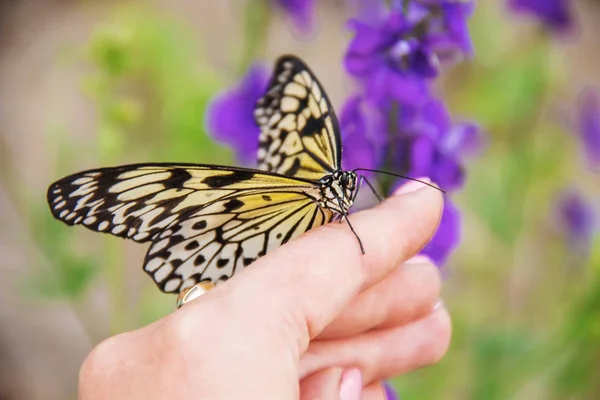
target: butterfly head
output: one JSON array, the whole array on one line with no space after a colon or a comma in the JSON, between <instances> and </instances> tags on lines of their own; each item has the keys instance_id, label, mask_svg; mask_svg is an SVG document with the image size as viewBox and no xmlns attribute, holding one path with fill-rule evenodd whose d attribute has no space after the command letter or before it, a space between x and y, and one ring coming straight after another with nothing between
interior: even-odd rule
<instances>
[{"instance_id":1,"label":"butterfly head","mask_svg":"<svg viewBox=\"0 0 600 400\"><path fill-rule=\"evenodd\" d=\"M352 198L356 190L357 176L354 171L337 171L333 173L334 180L338 181L342 189L345 193L344 197L348 197Z\"/></svg>"},{"instance_id":2,"label":"butterfly head","mask_svg":"<svg viewBox=\"0 0 600 400\"><path fill-rule=\"evenodd\" d=\"M323 196L322 201L326 207L341 214L345 214L353 204L356 195L357 187L357 174L353 171L343 171L339 170L327 175L320 180L321 189Z\"/></svg>"}]
</instances>

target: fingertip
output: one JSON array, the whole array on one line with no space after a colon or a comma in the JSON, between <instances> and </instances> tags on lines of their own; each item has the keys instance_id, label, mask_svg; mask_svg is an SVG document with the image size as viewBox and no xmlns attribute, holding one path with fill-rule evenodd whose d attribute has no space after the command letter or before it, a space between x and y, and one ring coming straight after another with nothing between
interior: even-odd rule
<instances>
[{"instance_id":1,"label":"fingertip","mask_svg":"<svg viewBox=\"0 0 600 400\"><path fill-rule=\"evenodd\" d=\"M435 364L441 360L447 352L451 342L452 328L451 318L447 310L443 305L434 310L431 315L424 320L425 327L431 339L429 345L422 349L422 356L423 366Z\"/></svg>"},{"instance_id":2,"label":"fingertip","mask_svg":"<svg viewBox=\"0 0 600 400\"><path fill-rule=\"evenodd\" d=\"M432 259L427 256L428 255L421 254L417 254L417 255L407 260L404 264L416 264L414 265L428 264L435 265L435 264Z\"/></svg>"},{"instance_id":3,"label":"fingertip","mask_svg":"<svg viewBox=\"0 0 600 400\"><path fill-rule=\"evenodd\" d=\"M362 396L362 392L363 382L361 371L357 368L353 368L344 372L341 379L340 388L340 400L360 400Z\"/></svg>"},{"instance_id":4,"label":"fingertip","mask_svg":"<svg viewBox=\"0 0 600 400\"><path fill-rule=\"evenodd\" d=\"M375 382L363 388L362 399L360 400L398 400L395 398L387 398L385 390L384 383L380 382Z\"/></svg>"},{"instance_id":5,"label":"fingertip","mask_svg":"<svg viewBox=\"0 0 600 400\"><path fill-rule=\"evenodd\" d=\"M301 380L299 385L300 389L300 400L325 399L339 400L340 388L343 380L344 370L340 367L331 367L316 372L312 375L308 376Z\"/></svg>"},{"instance_id":6,"label":"fingertip","mask_svg":"<svg viewBox=\"0 0 600 400\"><path fill-rule=\"evenodd\" d=\"M424 188L433 186L436 188L438 187L432 182L430 178L426 177L422 177L420 178L412 179L397 188L393 193L393 195L403 195L411 193L419 190Z\"/></svg>"}]
</instances>

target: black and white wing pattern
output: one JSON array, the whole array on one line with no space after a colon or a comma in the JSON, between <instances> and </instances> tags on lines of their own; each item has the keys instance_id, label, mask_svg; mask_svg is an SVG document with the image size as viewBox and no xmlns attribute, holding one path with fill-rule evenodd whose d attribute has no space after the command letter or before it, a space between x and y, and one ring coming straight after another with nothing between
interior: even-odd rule
<instances>
[{"instance_id":1,"label":"black and white wing pattern","mask_svg":"<svg viewBox=\"0 0 600 400\"><path fill-rule=\"evenodd\" d=\"M201 281L217 282L228 279L235 273L269 251L308 230L332 220L333 212L318 206L319 188L310 182L281 175L246 169L205 165L171 164L140 164L86 171L63 178L49 187L47 197L53 216L69 225L81 224L91 230L108 233L140 242L152 242L145 258L144 269L151 276L162 291L176 293Z\"/></svg>"},{"instance_id":2,"label":"black and white wing pattern","mask_svg":"<svg viewBox=\"0 0 600 400\"><path fill-rule=\"evenodd\" d=\"M261 130L259 142L258 159L258 169L317 181L326 174L340 169L341 151L341 143L337 118L325 92L315 76L301 60L294 56L282 56L276 63L274 73L268 85L266 94L259 100L255 109L255 118Z\"/></svg>"}]
</instances>

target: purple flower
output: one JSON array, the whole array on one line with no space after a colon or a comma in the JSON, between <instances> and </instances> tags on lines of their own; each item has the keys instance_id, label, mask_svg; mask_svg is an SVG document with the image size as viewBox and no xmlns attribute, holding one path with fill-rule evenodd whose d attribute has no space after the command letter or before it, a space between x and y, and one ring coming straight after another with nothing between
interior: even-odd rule
<instances>
[{"instance_id":1,"label":"purple flower","mask_svg":"<svg viewBox=\"0 0 600 400\"><path fill-rule=\"evenodd\" d=\"M445 106L441 101L432 98L417 107L410 107L406 104L399 112L398 123L400 140L395 141L403 147L397 151L396 165L411 176L428 176L445 190L452 190L462 187L464 180L463 160L465 156L472 155L482 147L482 138L478 126L471 122L453 124Z\"/></svg>"},{"instance_id":2,"label":"purple flower","mask_svg":"<svg viewBox=\"0 0 600 400\"><path fill-rule=\"evenodd\" d=\"M363 81L367 89L367 95L377 101L381 101L388 97L399 101L408 102L417 101L428 94L427 81L437 76L440 61L450 58L449 55L459 52L470 53L472 49L465 21L472 11L472 2L456 2L451 0L410 2L405 10L398 4L392 6L386 13L380 11L382 7L381 0L373 0L373 6L378 12L370 12L367 18L350 20L349 27L356 32L349 46L345 58L345 66L349 73Z\"/></svg>"},{"instance_id":3,"label":"purple flower","mask_svg":"<svg viewBox=\"0 0 600 400\"><path fill-rule=\"evenodd\" d=\"M385 147L387 140L387 132L385 116L381 111L359 96L354 96L349 98L343 107L340 116L340 124L343 140L343 165L344 169L364 168L373 169L379 168L385 156Z\"/></svg>"},{"instance_id":4,"label":"purple flower","mask_svg":"<svg viewBox=\"0 0 600 400\"><path fill-rule=\"evenodd\" d=\"M583 146L583 150L590 168L596 170L600 169L600 91L597 89L588 89L582 94L578 116L578 129L581 140Z\"/></svg>"},{"instance_id":5,"label":"purple flower","mask_svg":"<svg viewBox=\"0 0 600 400\"><path fill-rule=\"evenodd\" d=\"M374 168L414 177L429 177L446 191L462 188L465 177L463 163L465 157L473 154L482 148L483 142L479 127L471 122L454 123L443 102L432 96L431 81L438 76L440 64L459 55L471 55L472 46L466 21L475 8L473 0L392 0L390 8L381 0L354 0L360 19L351 20L349 24L355 33L345 56L345 68L362 84L363 94L349 99L344 108L340 120L345 146L345 166ZM441 223L435 235L423 252L439 264L443 263L460 241L460 213L447 198ZM395 185L405 183L399 179Z\"/></svg>"},{"instance_id":6,"label":"purple flower","mask_svg":"<svg viewBox=\"0 0 600 400\"><path fill-rule=\"evenodd\" d=\"M573 189L567 189L562 192L558 198L555 211L558 228L562 231L571 247L582 249L586 252L589 248L596 227L595 220L595 213L593 207L581 193Z\"/></svg>"},{"instance_id":7,"label":"purple flower","mask_svg":"<svg viewBox=\"0 0 600 400\"><path fill-rule=\"evenodd\" d=\"M528 14L538 18L549 30L558 33L565 33L571 30L574 25L574 18L570 8L570 0L508 0L509 7L515 12L519 13Z\"/></svg>"},{"instance_id":8,"label":"purple flower","mask_svg":"<svg viewBox=\"0 0 600 400\"><path fill-rule=\"evenodd\" d=\"M312 28L315 5L315 0L276 0L276 2L291 18L294 22L297 28L303 32L307 32Z\"/></svg>"},{"instance_id":9,"label":"purple flower","mask_svg":"<svg viewBox=\"0 0 600 400\"><path fill-rule=\"evenodd\" d=\"M429 6L434 14L440 16L439 19L433 19L429 28L432 42L439 56L443 57L447 55L452 55L457 49L468 55L473 54L473 45L469 34L467 20L473 13L475 5L473 1L449 0L416 0Z\"/></svg>"},{"instance_id":10,"label":"purple flower","mask_svg":"<svg viewBox=\"0 0 600 400\"><path fill-rule=\"evenodd\" d=\"M263 95L268 79L268 71L264 66L255 65L250 68L240 83L215 98L209 106L207 114L207 125L214 138L232 147L236 152L237 157L244 165L254 165L256 161L256 155L258 148L258 139L260 132L253 115L257 100Z\"/></svg>"},{"instance_id":11,"label":"purple flower","mask_svg":"<svg viewBox=\"0 0 600 400\"><path fill-rule=\"evenodd\" d=\"M413 176L427 176L447 191L461 187L464 181L463 161L465 157L476 153L482 146L482 137L478 126L470 122L454 124L442 102L431 98L417 106L405 104L399 108L397 122L394 128L389 127L389 112L358 96L350 97L341 111L340 122L344 146L344 168L359 168L385 169Z\"/></svg>"},{"instance_id":12,"label":"purple flower","mask_svg":"<svg viewBox=\"0 0 600 400\"><path fill-rule=\"evenodd\" d=\"M399 400L399 397L396 392L392 385L386 381L383 382L383 387L385 398L387 400Z\"/></svg>"},{"instance_id":13,"label":"purple flower","mask_svg":"<svg viewBox=\"0 0 600 400\"><path fill-rule=\"evenodd\" d=\"M432 239L425 247L421 253L428 256L438 265L443 265L452 251L458 246L461 236L461 220L459 211L450 200L446 195L442 217L439 225Z\"/></svg>"}]
</instances>

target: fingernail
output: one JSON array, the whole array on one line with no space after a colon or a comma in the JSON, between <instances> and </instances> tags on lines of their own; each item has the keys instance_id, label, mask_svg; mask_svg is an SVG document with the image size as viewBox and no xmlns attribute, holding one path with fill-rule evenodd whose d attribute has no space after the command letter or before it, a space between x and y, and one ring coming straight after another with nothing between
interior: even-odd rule
<instances>
[{"instance_id":1,"label":"fingernail","mask_svg":"<svg viewBox=\"0 0 600 400\"><path fill-rule=\"evenodd\" d=\"M419 181L412 181L414 180L409 181L403 185L397 190L396 189L395 195L403 195L414 192L422 188L428 186L423 183L431 183L431 182L430 178L426 177L421 177L423 178L418 178Z\"/></svg>"},{"instance_id":2,"label":"fingernail","mask_svg":"<svg viewBox=\"0 0 600 400\"><path fill-rule=\"evenodd\" d=\"M417 254L417 255L409 259L402 264L403 265L422 267L427 264L434 266L438 274L440 281L444 281L444 277L439 268L432 259L425 255L421 254Z\"/></svg>"},{"instance_id":3,"label":"fingernail","mask_svg":"<svg viewBox=\"0 0 600 400\"><path fill-rule=\"evenodd\" d=\"M342 376L340 387L340 400L360 400L362 395L362 376L360 370L356 368L354 368L344 372Z\"/></svg>"},{"instance_id":4,"label":"fingernail","mask_svg":"<svg viewBox=\"0 0 600 400\"><path fill-rule=\"evenodd\" d=\"M446 309L445 304L442 299L438 299L434 305L432 311L433 312L435 312L440 309Z\"/></svg>"},{"instance_id":5,"label":"fingernail","mask_svg":"<svg viewBox=\"0 0 600 400\"><path fill-rule=\"evenodd\" d=\"M404 262L404 264L433 264L433 261L428 257L424 255L420 254L419 254Z\"/></svg>"}]
</instances>

